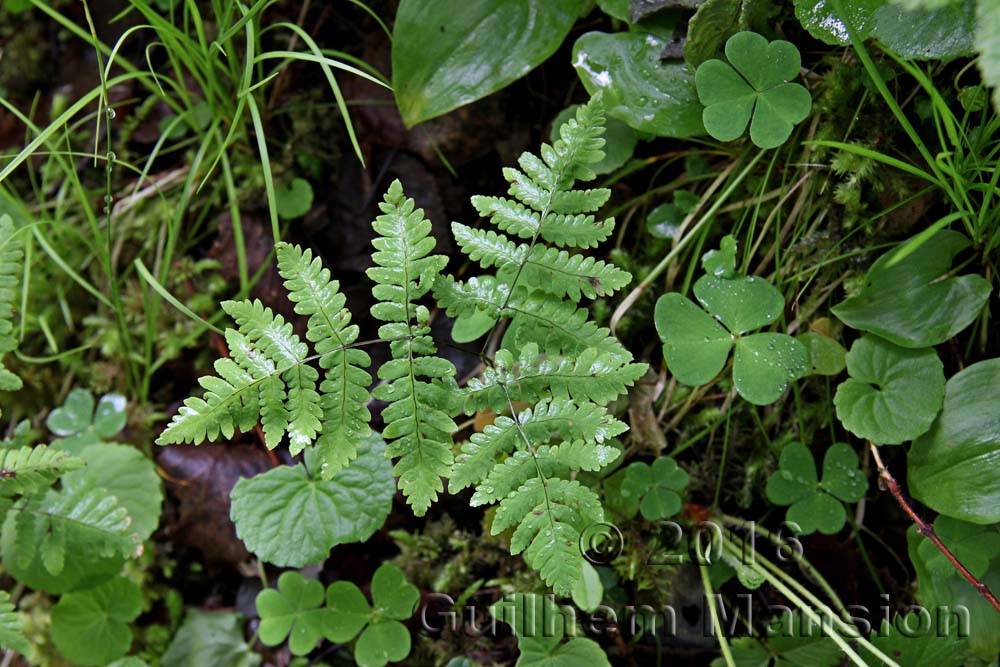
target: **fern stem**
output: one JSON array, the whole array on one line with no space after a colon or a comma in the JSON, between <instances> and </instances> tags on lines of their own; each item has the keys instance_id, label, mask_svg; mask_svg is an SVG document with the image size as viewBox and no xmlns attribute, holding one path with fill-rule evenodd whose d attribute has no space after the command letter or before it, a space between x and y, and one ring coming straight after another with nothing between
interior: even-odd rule
<instances>
[{"instance_id":1,"label":"fern stem","mask_svg":"<svg viewBox=\"0 0 1000 667\"><path fill-rule=\"evenodd\" d=\"M546 512L552 529L555 530L555 523L548 493L547 480L542 470L537 458L537 454L519 421L510 395L506 383L498 383L504 393L511 413L512 420L518 432L525 444L527 450L531 456L540 482L546 507Z\"/></svg>"}]
</instances>

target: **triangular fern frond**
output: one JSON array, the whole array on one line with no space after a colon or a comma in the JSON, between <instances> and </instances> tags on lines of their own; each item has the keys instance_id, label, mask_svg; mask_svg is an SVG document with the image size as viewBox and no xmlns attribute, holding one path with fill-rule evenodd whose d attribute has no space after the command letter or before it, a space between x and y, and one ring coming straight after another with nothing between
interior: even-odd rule
<instances>
[{"instance_id":1,"label":"triangular fern frond","mask_svg":"<svg viewBox=\"0 0 1000 667\"><path fill-rule=\"evenodd\" d=\"M51 449L44 445L39 445L34 447L24 447L0 451L0 497L10 497L37 493L50 487L62 474L84 466L84 461L63 451Z\"/></svg>"},{"instance_id":2,"label":"triangular fern frond","mask_svg":"<svg viewBox=\"0 0 1000 667\"><path fill-rule=\"evenodd\" d=\"M17 232L10 215L1 215L0 220L0 391L16 391L22 388L22 382L19 377L3 366L3 356L17 348L17 339L14 333L12 313L17 297L18 276L22 270L22 243L17 236Z\"/></svg>"},{"instance_id":3,"label":"triangular fern frond","mask_svg":"<svg viewBox=\"0 0 1000 667\"><path fill-rule=\"evenodd\" d=\"M426 294L447 262L447 257L431 254L436 243L430 234L431 224L404 194L400 182L393 181L380 207L383 212L372 225L379 236L372 241L377 251L371 256L376 265L366 272L376 283L372 293L381 301L371 308L373 316L387 323L380 327L378 337L389 340L393 359L379 368L378 377L387 382L374 389L373 396L390 404L383 411L388 456L399 457L394 469L400 487L417 516L423 515L443 488L442 477L446 476L452 463L452 433L457 427L440 403L431 383L455 376L455 368L449 361L436 357L436 347L430 335L429 310L416 302Z\"/></svg>"}]
</instances>

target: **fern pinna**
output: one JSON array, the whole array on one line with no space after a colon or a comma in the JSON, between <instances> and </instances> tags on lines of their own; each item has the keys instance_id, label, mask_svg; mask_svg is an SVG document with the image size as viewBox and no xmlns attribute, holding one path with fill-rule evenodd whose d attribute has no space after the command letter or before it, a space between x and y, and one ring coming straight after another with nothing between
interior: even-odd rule
<instances>
[{"instance_id":1,"label":"fern pinna","mask_svg":"<svg viewBox=\"0 0 1000 667\"><path fill-rule=\"evenodd\" d=\"M17 340L14 334L14 326L11 320L12 309L17 295L17 279L22 269L22 243L17 236L17 232L10 215L1 215L0 220L0 391L17 391L23 386L19 377L5 368L2 362L3 355L16 349Z\"/></svg>"},{"instance_id":2,"label":"fern pinna","mask_svg":"<svg viewBox=\"0 0 1000 667\"><path fill-rule=\"evenodd\" d=\"M456 223L451 227L462 251L494 273L458 281L442 273L448 259L435 253L430 223L394 181L380 206L382 213L374 222L374 265L367 273L374 283L372 315L382 322L376 341L361 342L337 283L310 252L281 242L276 249L279 269L298 314L307 317L307 337L314 351L294 333L292 325L258 301L224 302L223 307L238 325L225 333L230 356L215 363L216 375L200 378L203 396L188 398L158 440L158 444L204 441L254 427L260 421L268 448L286 440L293 455L314 446L325 480L350 463L370 428L369 398L385 401L383 434L401 490L417 516L425 513L448 483L452 494L474 485L472 505L500 504L491 524L494 535L512 528L511 544L557 593L568 593L582 575L581 532L604 516L597 494L574 477L578 471L599 472L620 455L610 441L628 428L605 408L646 371L609 332L592 321L578 300L610 295L631 281L629 273L570 249L594 247L612 233L614 220L598 220L593 215L610 197L607 189L573 189L575 181L595 178L591 166L602 159L603 110L596 98L561 128L559 141L542 147L541 158L526 152L519 160L521 170L506 169L510 197L474 197L473 205L501 231L483 230ZM424 301L430 292L453 318L485 317L494 322L485 346L507 324L503 347L464 388L457 386L453 363L439 357L429 326L431 313ZM500 416L453 455L454 416L488 409ZM378 369L379 383L369 395L371 359L360 347L371 342L388 342L392 357ZM517 412L515 402L533 405ZM314 361L324 373L321 383Z\"/></svg>"},{"instance_id":3,"label":"fern pinna","mask_svg":"<svg viewBox=\"0 0 1000 667\"><path fill-rule=\"evenodd\" d=\"M598 494L573 478L577 471L597 472L620 456L608 441L628 428L604 408L646 371L646 364L632 363L631 354L604 328L598 327L576 303L581 298L609 295L628 284L632 276L612 265L550 246L585 248L595 246L612 234L614 219L599 220L593 215L611 196L608 189L573 189L574 181L594 179L593 165L602 159L604 113L599 99L595 98L560 128L560 139L541 148L541 157L526 152L519 158L520 169L504 169L510 197L475 197L472 204L501 231L481 230L456 223L451 227L462 250L484 268L496 267L495 275L475 276L461 283L447 276L436 281L435 296L449 315L463 319L485 312L498 332L501 320L510 320L503 347L482 374L464 388L467 413L490 408L502 416L463 446L450 474L450 492L475 485L472 505L499 503L490 531L496 535L512 527L511 552L524 554L525 559L557 593L568 594L582 574L581 534L587 526L605 520ZM517 412L514 401L535 402L534 407Z\"/></svg>"}]
</instances>

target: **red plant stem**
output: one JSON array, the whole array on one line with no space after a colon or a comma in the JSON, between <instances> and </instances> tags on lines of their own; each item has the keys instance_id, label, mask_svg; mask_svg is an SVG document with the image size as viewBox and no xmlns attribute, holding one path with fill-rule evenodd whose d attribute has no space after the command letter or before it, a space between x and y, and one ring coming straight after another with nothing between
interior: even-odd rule
<instances>
[{"instance_id":1,"label":"red plant stem","mask_svg":"<svg viewBox=\"0 0 1000 667\"><path fill-rule=\"evenodd\" d=\"M962 576L993 606L996 611L1000 613L1000 601L987 585L975 577L956 557L940 539L932 526L924 521L914 510L903 496L898 483L885 466L874 443L868 442L869 446L877 466L881 479L904 511L913 521L916 525L919 533L929 539L942 553Z\"/></svg>"}]
</instances>

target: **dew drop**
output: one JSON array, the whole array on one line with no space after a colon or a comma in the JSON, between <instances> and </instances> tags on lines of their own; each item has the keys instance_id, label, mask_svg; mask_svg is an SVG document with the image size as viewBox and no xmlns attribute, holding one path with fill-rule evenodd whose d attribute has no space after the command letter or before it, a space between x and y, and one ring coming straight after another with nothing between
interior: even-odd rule
<instances>
[{"instance_id":1,"label":"dew drop","mask_svg":"<svg viewBox=\"0 0 1000 667\"><path fill-rule=\"evenodd\" d=\"M115 109L111 107L107 107L106 110L106 114L108 119L110 120L115 118L116 117L116 113Z\"/></svg>"}]
</instances>

